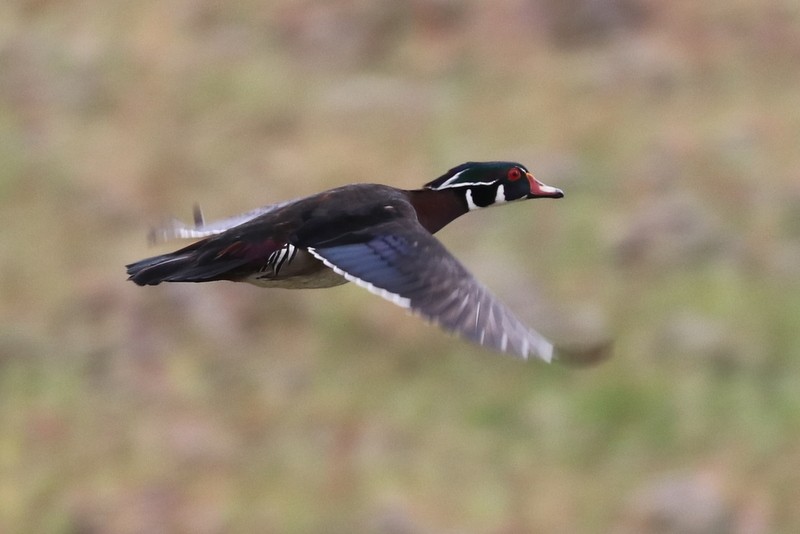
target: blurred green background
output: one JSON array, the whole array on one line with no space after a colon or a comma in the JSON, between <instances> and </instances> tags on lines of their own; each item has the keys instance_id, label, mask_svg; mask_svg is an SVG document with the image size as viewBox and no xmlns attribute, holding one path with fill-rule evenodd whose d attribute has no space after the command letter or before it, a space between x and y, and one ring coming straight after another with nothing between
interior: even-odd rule
<instances>
[{"instance_id":1,"label":"blurred green background","mask_svg":"<svg viewBox=\"0 0 800 534\"><path fill-rule=\"evenodd\" d=\"M0 532L195 532L564 533L585 532L800 533L800 6L796 1L574 0L99 1L7 0L0 5L0 257ZM415 188L464 160L513 159L528 165L540 180L567 191L561 201L537 201L469 215L439 234L446 246L527 321L561 340L606 333L615 337L615 357L590 369L516 361L461 342L352 285L317 291L271 291L227 283L140 288L125 280L124 264L171 248L146 246L146 231L168 215L191 218L191 204L199 201L210 220L355 181Z\"/></svg>"}]
</instances>

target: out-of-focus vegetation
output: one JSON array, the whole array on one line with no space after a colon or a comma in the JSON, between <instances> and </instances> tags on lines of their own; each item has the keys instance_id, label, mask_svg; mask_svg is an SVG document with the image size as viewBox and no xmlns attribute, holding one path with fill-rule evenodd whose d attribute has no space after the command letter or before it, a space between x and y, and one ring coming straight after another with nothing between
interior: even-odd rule
<instances>
[{"instance_id":1,"label":"out-of-focus vegetation","mask_svg":"<svg viewBox=\"0 0 800 534\"><path fill-rule=\"evenodd\" d=\"M494 2L431 0L58 2L10 0L0 3L0 290L0 532L364 532L409 533L613 532L774 533L800 531L800 21L800 5L793 1L505 0ZM463 160L518 159L568 196L469 215L440 233L445 244L523 317L565 340L584 331L613 333L615 358L586 370L510 360L455 340L352 285L309 292L268 291L227 283L139 288L125 281L123 264L162 251L145 245L148 226L171 214L188 217L196 200L211 219L350 182L373 181L413 188Z\"/></svg>"}]
</instances>

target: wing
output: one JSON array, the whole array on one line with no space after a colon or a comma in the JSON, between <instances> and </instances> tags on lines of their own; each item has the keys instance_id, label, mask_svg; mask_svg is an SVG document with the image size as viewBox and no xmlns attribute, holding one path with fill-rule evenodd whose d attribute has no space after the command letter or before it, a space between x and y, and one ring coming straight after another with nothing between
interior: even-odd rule
<instances>
[{"instance_id":1,"label":"wing","mask_svg":"<svg viewBox=\"0 0 800 534\"><path fill-rule=\"evenodd\" d=\"M405 219L388 221L363 232L355 232L308 247L309 252L345 278L398 305L406 308L447 330L479 344L524 358L533 354L548 362L552 359L553 345L540 334L524 325L511 311L471 275L463 265L417 222Z\"/></svg>"},{"instance_id":2,"label":"wing","mask_svg":"<svg viewBox=\"0 0 800 534\"><path fill-rule=\"evenodd\" d=\"M193 209L193 218L194 226L190 226L177 219L173 219L163 226L151 229L148 238L151 243L157 243L169 241L176 239L195 239L208 237L220 234L231 228L235 227L293 203L293 200L260 207L242 214L208 223L205 222L204 217L199 205L195 205Z\"/></svg>"}]
</instances>

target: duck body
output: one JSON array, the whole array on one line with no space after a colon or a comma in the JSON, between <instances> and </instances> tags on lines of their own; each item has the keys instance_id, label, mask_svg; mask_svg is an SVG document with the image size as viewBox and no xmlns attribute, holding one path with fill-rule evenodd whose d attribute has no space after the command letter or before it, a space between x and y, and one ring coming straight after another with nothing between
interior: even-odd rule
<instances>
[{"instance_id":1,"label":"duck body","mask_svg":"<svg viewBox=\"0 0 800 534\"><path fill-rule=\"evenodd\" d=\"M470 162L459 166L418 190L405 190L378 184L351 184L295 200L268 206L208 225L196 211L194 228L178 223L151 234L156 239L186 238L199 240L176 251L135 262L127 266L128 278L139 285L156 285L162 282L202 282L225 280L289 289L333 287L351 281L473 342L523 357L533 353L549 361L553 346L539 334L525 326L466 270L432 234L467 211L526 198L561 198L563 192L540 183L520 164L508 162Z\"/></svg>"}]
</instances>

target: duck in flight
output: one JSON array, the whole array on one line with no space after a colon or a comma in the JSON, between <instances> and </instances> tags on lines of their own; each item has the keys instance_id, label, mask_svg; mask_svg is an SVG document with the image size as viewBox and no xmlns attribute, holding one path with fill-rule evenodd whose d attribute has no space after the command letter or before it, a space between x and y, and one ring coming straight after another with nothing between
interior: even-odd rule
<instances>
[{"instance_id":1,"label":"duck in flight","mask_svg":"<svg viewBox=\"0 0 800 534\"><path fill-rule=\"evenodd\" d=\"M324 288L352 282L468 340L501 352L527 359L531 354L550 362L554 349L552 343L522 322L433 237L434 233L466 212L526 199L563 197L563 191L540 182L519 162L468 162L458 166L419 189L405 190L378 184L351 184L294 200L266 206L232 218L206 224L197 208L193 227L176 222L150 235L157 240L178 238L199 240L174 252L148 258L127 265L128 278L140 286L171 282L205 282L221 280L247 282L264 287L295 288Z\"/></svg>"}]
</instances>

